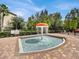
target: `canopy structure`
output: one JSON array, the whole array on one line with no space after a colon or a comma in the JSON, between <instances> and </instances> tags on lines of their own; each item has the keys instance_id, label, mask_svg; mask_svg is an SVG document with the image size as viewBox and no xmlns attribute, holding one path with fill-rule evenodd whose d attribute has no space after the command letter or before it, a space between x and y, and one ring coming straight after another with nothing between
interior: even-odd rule
<instances>
[{"instance_id":1,"label":"canopy structure","mask_svg":"<svg viewBox=\"0 0 79 59\"><path fill-rule=\"evenodd\" d=\"M41 32L42 35L45 31L46 35L48 32L48 24L44 23L38 23L37 25L36 23L37 34L40 30Z\"/></svg>"}]
</instances>

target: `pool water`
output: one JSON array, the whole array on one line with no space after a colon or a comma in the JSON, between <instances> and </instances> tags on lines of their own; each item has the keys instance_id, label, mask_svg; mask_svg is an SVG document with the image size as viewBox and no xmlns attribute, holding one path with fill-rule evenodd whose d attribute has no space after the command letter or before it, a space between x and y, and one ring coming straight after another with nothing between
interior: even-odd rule
<instances>
[{"instance_id":1,"label":"pool water","mask_svg":"<svg viewBox=\"0 0 79 59\"><path fill-rule=\"evenodd\" d=\"M23 38L22 37L20 41L21 47L21 48L19 49L24 50L20 52L24 53L37 52L47 50L51 48L52 49L63 43L63 38L59 38L50 36L42 36L42 40L40 36L35 36L33 37Z\"/></svg>"}]
</instances>

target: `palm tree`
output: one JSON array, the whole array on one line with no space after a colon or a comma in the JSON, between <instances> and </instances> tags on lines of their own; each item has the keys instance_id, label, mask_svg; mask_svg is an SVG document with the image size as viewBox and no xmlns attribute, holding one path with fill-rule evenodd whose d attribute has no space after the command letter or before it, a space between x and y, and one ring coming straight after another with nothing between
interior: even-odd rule
<instances>
[{"instance_id":1,"label":"palm tree","mask_svg":"<svg viewBox=\"0 0 79 59\"><path fill-rule=\"evenodd\" d=\"M7 14L8 16L9 11L8 13L8 7L4 4L0 4L1 10L1 31L3 31L3 28L4 18Z\"/></svg>"}]
</instances>

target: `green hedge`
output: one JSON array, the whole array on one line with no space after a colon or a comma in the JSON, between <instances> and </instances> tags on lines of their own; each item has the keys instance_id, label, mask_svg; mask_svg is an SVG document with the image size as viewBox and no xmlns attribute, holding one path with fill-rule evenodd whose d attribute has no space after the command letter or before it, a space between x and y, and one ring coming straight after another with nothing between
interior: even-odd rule
<instances>
[{"instance_id":1,"label":"green hedge","mask_svg":"<svg viewBox=\"0 0 79 59\"><path fill-rule=\"evenodd\" d=\"M49 30L49 33L59 33L63 31L64 30Z\"/></svg>"},{"instance_id":2,"label":"green hedge","mask_svg":"<svg viewBox=\"0 0 79 59\"><path fill-rule=\"evenodd\" d=\"M0 38L6 37L10 37L11 36L10 32L0 32Z\"/></svg>"},{"instance_id":3,"label":"green hedge","mask_svg":"<svg viewBox=\"0 0 79 59\"><path fill-rule=\"evenodd\" d=\"M38 33L35 31L20 31L20 32L19 36L28 35L32 35ZM0 32L0 38L7 37L11 37L12 36L12 37L16 35L12 35L11 35L10 31L6 31L8 32ZM56 33L61 32L61 30L49 30L49 33Z\"/></svg>"},{"instance_id":4,"label":"green hedge","mask_svg":"<svg viewBox=\"0 0 79 59\"><path fill-rule=\"evenodd\" d=\"M31 35L36 34L36 31L20 31L19 37L20 36L27 35ZM0 32L0 38L7 37L12 37L16 35L10 35L12 34L8 31L9 32Z\"/></svg>"},{"instance_id":5,"label":"green hedge","mask_svg":"<svg viewBox=\"0 0 79 59\"><path fill-rule=\"evenodd\" d=\"M36 31L21 31L19 35L21 36L25 35L29 35L36 34Z\"/></svg>"},{"instance_id":6,"label":"green hedge","mask_svg":"<svg viewBox=\"0 0 79 59\"><path fill-rule=\"evenodd\" d=\"M38 33L35 31L20 31L20 32L19 36L28 35L32 35ZM12 35L11 35L10 31L6 31L8 32L0 32L0 38L7 37L11 37L12 36L12 37L16 35ZM52 30L49 30L49 33L54 33L61 32L61 30L54 30L56 31Z\"/></svg>"}]
</instances>

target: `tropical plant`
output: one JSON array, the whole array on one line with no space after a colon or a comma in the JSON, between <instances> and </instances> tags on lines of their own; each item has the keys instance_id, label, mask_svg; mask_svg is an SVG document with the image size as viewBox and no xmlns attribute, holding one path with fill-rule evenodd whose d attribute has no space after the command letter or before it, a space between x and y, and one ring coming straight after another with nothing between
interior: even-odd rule
<instances>
[{"instance_id":1,"label":"tropical plant","mask_svg":"<svg viewBox=\"0 0 79 59\"><path fill-rule=\"evenodd\" d=\"M44 10L40 11L42 12L38 12L34 15L36 16L32 15L32 16L28 18L27 26L29 30L35 30L35 25L40 22L48 23L50 26L49 16L48 15L48 11L46 10L42 11Z\"/></svg>"},{"instance_id":2,"label":"tropical plant","mask_svg":"<svg viewBox=\"0 0 79 59\"><path fill-rule=\"evenodd\" d=\"M20 17L13 17L11 23L10 22L12 29L18 29L22 30L24 28L25 22L24 24L24 19Z\"/></svg>"},{"instance_id":3,"label":"tropical plant","mask_svg":"<svg viewBox=\"0 0 79 59\"><path fill-rule=\"evenodd\" d=\"M75 9L73 9L66 15L64 23L65 25L65 29L69 29L69 30L73 31L77 28L78 28L79 21L78 16L79 18L79 9L73 8Z\"/></svg>"},{"instance_id":4,"label":"tropical plant","mask_svg":"<svg viewBox=\"0 0 79 59\"><path fill-rule=\"evenodd\" d=\"M1 16L1 31L3 31L3 29L4 17L8 15L9 11L8 13L8 7L4 4L0 4L0 6L1 12L0 10Z\"/></svg>"},{"instance_id":5,"label":"tropical plant","mask_svg":"<svg viewBox=\"0 0 79 59\"><path fill-rule=\"evenodd\" d=\"M53 30L57 30L61 27L62 27L63 24L61 18L62 18L60 13L56 12L57 13L50 14L51 26L51 27Z\"/></svg>"},{"instance_id":6,"label":"tropical plant","mask_svg":"<svg viewBox=\"0 0 79 59\"><path fill-rule=\"evenodd\" d=\"M36 24L41 22L46 23L49 25L49 29L52 28L50 29L55 29L52 27L59 28L62 26L62 22L60 13L56 12L58 13L50 14L48 16L48 12L45 8L45 10L40 11L42 12L37 12L35 16L33 14L32 16L28 18L27 24L27 28L30 30L35 30L35 26Z\"/></svg>"}]
</instances>

